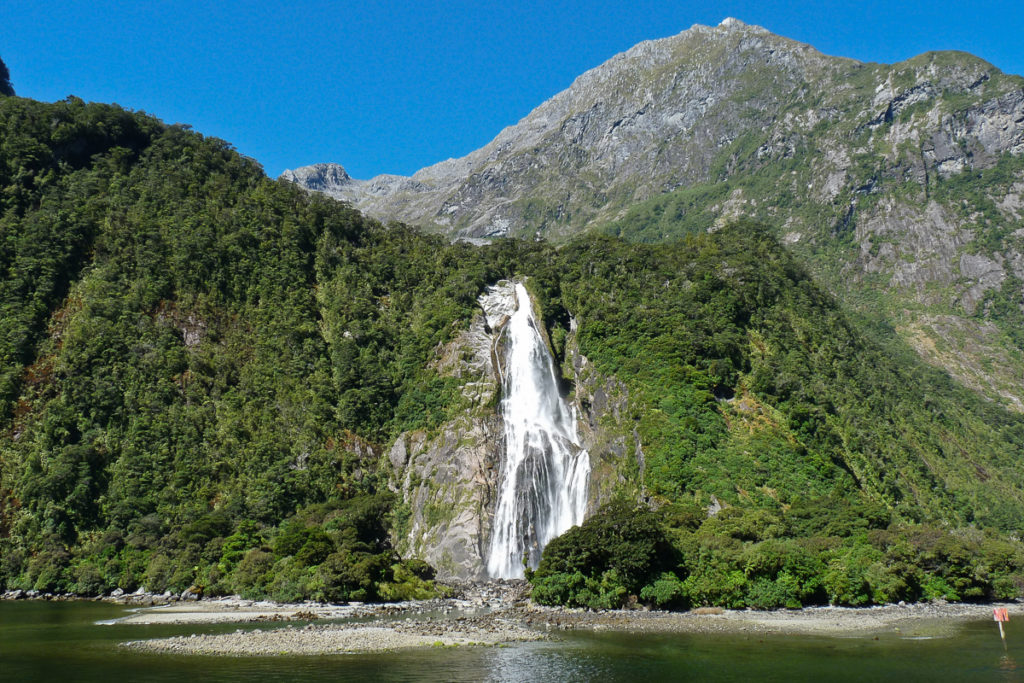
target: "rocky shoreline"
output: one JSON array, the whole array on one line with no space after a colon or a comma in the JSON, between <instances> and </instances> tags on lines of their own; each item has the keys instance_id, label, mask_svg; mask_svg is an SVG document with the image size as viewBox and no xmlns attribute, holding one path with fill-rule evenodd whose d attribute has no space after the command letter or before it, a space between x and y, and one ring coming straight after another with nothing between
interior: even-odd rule
<instances>
[{"instance_id":1,"label":"rocky shoreline","mask_svg":"<svg viewBox=\"0 0 1024 683\"><path fill-rule=\"evenodd\" d=\"M908 605L889 605L861 608L839 607L810 607L794 610L725 610L718 608L701 608L685 612L639 611L613 611L591 612L583 610L530 606L523 622L530 627L560 630L622 631L636 633L750 633L811 636L872 636L888 634L900 637L937 637L950 634L966 621L992 619L993 607L1006 607L1012 619L1024 619L1024 605L1017 603L964 604L940 601Z\"/></svg>"},{"instance_id":2,"label":"rocky shoreline","mask_svg":"<svg viewBox=\"0 0 1024 683\"><path fill-rule=\"evenodd\" d=\"M194 633L186 636L124 643L129 649L186 654L260 655L283 654L333 654L387 651L414 647L483 645L487 646L546 639L571 631L650 633L745 634L759 635L925 638L949 636L966 621L991 619L993 607L1007 607L1012 621L1024 619L1024 603L971 604L938 602L861 608L811 607L795 610L759 611L704 608L683 612L634 610L602 611L538 606L527 601L528 585L521 581L447 584L451 598L383 604L272 603L234 597L206 599L140 593L111 595L96 599L140 608L107 624L207 624L281 622L272 628L240 630L233 633L212 635ZM74 596L13 595L9 592L0 599L70 599ZM359 623L323 623L343 619L366 619Z\"/></svg>"},{"instance_id":3,"label":"rocky shoreline","mask_svg":"<svg viewBox=\"0 0 1024 683\"><path fill-rule=\"evenodd\" d=\"M194 634L187 636L123 643L125 647L137 650L183 654L250 656L283 655L320 655L387 651L419 647L488 646L556 638L559 631L651 633L736 634L795 636L930 638L950 636L963 622L991 618L993 606L1006 606L1012 617L1024 618L1024 606L1017 603L978 605L935 603L857 608L824 607L773 611L699 609L683 613L647 611L594 611L543 607L521 602L506 605L486 614L398 620L376 619L371 623L288 625L282 628L242 631L216 635ZM390 615L423 613L439 606L432 601L391 606ZM382 606L365 606L369 611Z\"/></svg>"},{"instance_id":4,"label":"rocky shoreline","mask_svg":"<svg viewBox=\"0 0 1024 683\"><path fill-rule=\"evenodd\" d=\"M33 590L16 589L0 593L0 601L36 600L57 602L87 600L136 607L165 607L171 613L207 612L211 614L218 612L304 613L311 616L299 616L295 618L337 618L375 615L392 612L403 612L412 607L419 609L432 605L437 608L453 610L470 606L498 606L526 600L529 593L529 584L522 580L499 580L488 581L436 581L448 598L405 602L368 604L353 602L342 605L308 601L299 603L282 603L265 600L247 600L237 595L208 597L198 587L191 587L180 594L148 592L144 587L132 592L116 589L109 594L97 596L84 596L71 593L50 593ZM183 617L181 621L159 620L165 623L183 623L191 620ZM210 617L209 621L233 620Z\"/></svg>"}]
</instances>

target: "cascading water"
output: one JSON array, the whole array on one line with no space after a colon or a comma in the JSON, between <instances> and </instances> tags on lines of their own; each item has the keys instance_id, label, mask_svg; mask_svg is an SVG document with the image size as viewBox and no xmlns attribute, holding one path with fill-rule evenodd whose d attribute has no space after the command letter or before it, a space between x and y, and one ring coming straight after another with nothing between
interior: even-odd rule
<instances>
[{"instance_id":1,"label":"cascading water","mask_svg":"<svg viewBox=\"0 0 1024 683\"><path fill-rule=\"evenodd\" d=\"M487 565L489 575L494 578L523 578L525 561L532 569L537 567L543 547L555 537L584 520L590 465L588 453L579 445L573 411L559 392L554 363L539 331L528 293L522 283L515 283L514 290L517 307L501 331L501 336L507 336L507 350L503 367L499 364L503 392L502 407L505 446Z\"/></svg>"}]
</instances>

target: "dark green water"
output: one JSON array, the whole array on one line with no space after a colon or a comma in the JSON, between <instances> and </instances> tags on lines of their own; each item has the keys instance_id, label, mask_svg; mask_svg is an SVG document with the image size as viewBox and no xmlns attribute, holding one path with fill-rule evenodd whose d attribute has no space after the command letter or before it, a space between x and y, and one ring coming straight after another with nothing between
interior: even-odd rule
<instances>
[{"instance_id":1,"label":"dark green water","mask_svg":"<svg viewBox=\"0 0 1024 683\"><path fill-rule=\"evenodd\" d=\"M94 603L0 602L0 681L98 681L118 683L133 681L364 681L774 681L979 681L1024 680L1024 626L1018 636L1013 623L1008 625L1008 649L1005 653L993 622L967 623L953 637L926 639L901 638L894 634L879 638L811 638L800 636L569 634L558 642L518 644L499 648L424 649L377 655L254 658L192 657L141 654L118 648L120 641L196 632L234 631L239 626L99 626L96 621L115 618L127 612L124 608Z\"/></svg>"}]
</instances>

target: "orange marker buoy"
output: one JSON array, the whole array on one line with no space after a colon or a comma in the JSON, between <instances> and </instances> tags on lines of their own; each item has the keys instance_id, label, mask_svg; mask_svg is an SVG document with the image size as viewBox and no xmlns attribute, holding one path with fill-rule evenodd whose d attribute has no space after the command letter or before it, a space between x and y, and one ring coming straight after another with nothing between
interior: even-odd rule
<instances>
[{"instance_id":1,"label":"orange marker buoy","mask_svg":"<svg viewBox=\"0 0 1024 683\"><path fill-rule=\"evenodd\" d=\"M1003 622L1009 622L1008 608L993 608L994 615L994 619L998 624L1000 635L1005 647L1005 633L1003 627Z\"/></svg>"}]
</instances>

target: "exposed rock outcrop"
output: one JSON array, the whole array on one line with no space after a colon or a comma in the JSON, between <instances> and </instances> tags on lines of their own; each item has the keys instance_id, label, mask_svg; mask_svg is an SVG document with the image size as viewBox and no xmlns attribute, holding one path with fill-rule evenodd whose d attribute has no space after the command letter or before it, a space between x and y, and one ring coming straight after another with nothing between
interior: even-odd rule
<instances>
[{"instance_id":1,"label":"exposed rock outcrop","mask_svg":"<svg viewBox=\"0 0 1024 683\"><path fill-rule=\"evenodd\" d=\"M410 515L403 537L398 542L399 553L424 559L436 567L441 578L486 579L484 569L501 443L502 429L500 416L492 415L488 417L469 417L444 425L439 434L431 438L421 432L402 435L389 452L390 463L401 465L394 471L401 476L401 490Z\"/></svg>"},{"instance_id":2,"label":"exposed rock outcrop","mask_svg":"<svg viewBox=\"0 0 1024 683\"><path fill-rule=\"evenodd\" d=\"M375 216L433 225L467 238L531 233L536 229L558 232L567 227L579 227L595 217L608 216L623 205L706 177L714 155L751 127L769 125L791 91L855 62L827 57L808 47L731 18L715 28L698 25L671 38L644 42L578 77L570 88L548 100L515 125L504 129L490 144L461 159L452 159L423 169L411 177L385 176L324 190ZM748 100L752 95L743 71L755 62L769 64L765 70L775 87L761 90L755 98L738 107L737 98ZM302 178L303 168L287 177ZM309 189L322 189L299 179Z\"/></svg>"},{"instance_id":3,"label":"exposed rock outcrop","mask_svg":"<svg viewBox=\"0 0 1024 683\"><path fill-rule=\"evenodd\" d=\"M306 187L346 199L370 215L432 226L465 238L532 234L537 230L556 235L580 229L596 219L611 219L625 206L672 189L750 172L767 163L799 157L810 141L829 138L826 162L812 182L827 197L835 197L842 186L863 181L849 172L853 158L866 152L851 144L849 131L878 130L896 150L904 143L913 143L918 157L907 172L924 182L928 172L948 175L969 168L989 167L1002 153L1020 154L1024 148L1024 91L1019 84L992 81L998 70L981 60L959 53L931 53L897 65L871 65L821 54L813 48L730 18L715 27L697 25L673 37L641 43L586 73L478 151L422 169L411 177L380 176L368 181L323 182L321 164L284 175ZM960 108L947 100L953 96L968 97ZM913 112L927 109L927 116L914 119ZM756 149L752 162L742 156Z\"/></svg>"},{"instance_id":4,"label":"exposed rock outcrop","mask_svg":"<svg viewBox=\"0 0 1024 683\"><path fill-rule=\"evenodd\" d=\"M343 193L354 184L359 182L353 180L341 165L333 163L319 163L292 170L285 170L281 175L282 179L295 183L310 190L331 194Z\"/></svg>"},{"instance_id":5,"label":"exposed rock outcrop","mask_svg":"<svg viewBox=\"0 0 1024 683\"><path fill-rule=\"evenodd\" d=\"M492 349L493 341L487 315L483 311L475 316L469 328L436 352L435 367L440 373L463 380L463 393L471 402L472 408L432 434L419 431L402 434L391 447L387 458L395 487L401 493L409 515L407 522L398 525L397 547L402 555L420 557L436 567L441 578L475 579L486 578L484 570L502 443L502 421L495 407L500 388Z\"/></svg>"},{"instance_id":6,"label":"exposed rock outcrop","mask_svg":"<svg viewBox=\"0 0 1024 683\"><path fill-rule=\"evenodd\" d=\"M591 514L618 494L638 498L641 492L644 463L643 447L636 429L636 422L630 414L628 393L624 384L614 378L603 376L579 350L576 324L574 319L566 343L566 369L574 384L573 404L578 416L578 427L582 445L591 455L591 474L589 490L588 510Z\"/></svg>"}]
</instances>

